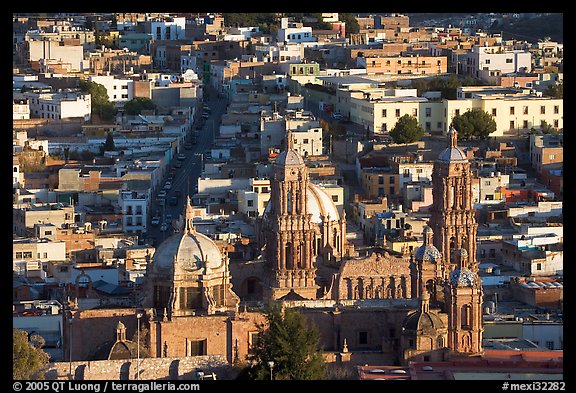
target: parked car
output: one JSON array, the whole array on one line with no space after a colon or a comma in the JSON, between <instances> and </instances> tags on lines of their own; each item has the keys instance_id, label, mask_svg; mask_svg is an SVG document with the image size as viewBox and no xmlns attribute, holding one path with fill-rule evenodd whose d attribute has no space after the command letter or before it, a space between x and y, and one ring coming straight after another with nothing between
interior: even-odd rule
<instances>
[{"instance_id":1,"label":"parked car","mask_svg":"<svg viewBox=\"0 0 576 393\"><path fill-rule=\"evenodd\" d=\"M170 190L172 187L172 183L169 181L167 181L164 186L164 188L163 186L164 190Z\"/></svg>"},{"instance_id":2,"label":"parked car","mask_svg":"<svg viewBox=\"0 0 576 393\"><path fill-rule=\"evenodd\" d=\"M186 159L186 155L182 153L179 153L177 157L178 160L182 161Z\"/></svg>"},{"instance_id":3,"label":"parked car","mask_svg":"<svg viewBox=\"0 0 576 393\"><path fill-rule=\"evenodd\" d=\"M160 218L156 216L152 218L151 223L152 226L158 226L160 223Z\"/></svg>"},{"instance_id":4,"label":"parked car","mask_svg":"<svg viewBox=\"0 0 576 393\"><path fill-rule=\"evenodd\" d=\"M158 198L165 198L167 193L166 190L161 190L158 194Z\"/></svg>"},{"instance_id":5,"label":"parked car","mask_svg":"<svg viewBox=\"0 0 576 393\"><path fill-rule=\"evenodd\" d=\"M161 231L164 232L168 229L168 227L167 223L162 223L161 227L160 228Z\"/></svg>"}]
</instances>

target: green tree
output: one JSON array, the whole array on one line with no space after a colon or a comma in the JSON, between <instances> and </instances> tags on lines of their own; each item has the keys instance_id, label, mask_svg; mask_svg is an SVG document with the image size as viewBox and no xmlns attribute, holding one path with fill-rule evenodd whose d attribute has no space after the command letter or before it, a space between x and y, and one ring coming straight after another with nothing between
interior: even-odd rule
<instances>
[{"instance_id":1,"label":"green tree","mask_svg":"<svg viewBox=\"0 0 576 393\"><path fill-rule=\"evenodd\" d=\"M458 131L458 137L460 140L477 139L486 140L492 132L496 131L496 123L491 114L479 109L473 109L453 118L451 125Z\"/></svg>"},{"instance_id":2,"label":"green tree","mask_svg":"<svg viewBox=\"0 0 576 393\"><path fill-rule=\"evenodd\" d=\"M127 115L137 115L141 114L142 110L153 110L157 107L152 100L148 98L142 97L136 97L131 100L126 102L124 106L124 110Z\"/></svg>"},{"instance_id":3,"label":"green tree","mask_svg":"<svg viewBox=\"0 0 576 393\"><path fill-rule=\"evenodd\" d=\"M113 119L117 112L117 110L112 103L109 102L107 90L102 84L87 80L80 80L78 84L79 89L83 92L91 94L91 105L92 113L98 115L101 120L109 121Z\"/></svg>"},{"instance_id":4,"label":"green tree","mask_svg":"<svg viewBox=\"0 0 576 393\"><path fill-rule=\"evenodd\" d=\"M115 146L112 132L108 132L106 138L106 139L101 149L102 153L106 151L113 151L115 150Z\"/></svg>"},{"instance_id":5,"label":"green tree","mask_svg":"<svg viewBox=\"0 0 576 393\"><path fill-rule=\"evenodd\" d=\"M358 22L354 14L350 13L339 13L338 16L339 21L345 22L347 24L345 25L346 31L346 35L358 33L360 31L360 27Z\"/></svg>"},{"instance_id":6,"label":"green tree","mask_svg":"<svg viewBox=\"0 0 576 393\"><path fill-rule=\"evenodd\" d=\"M563 97L563 83L558 83L560 84L555 84L550 86L543 91L543 96L562 99Z\"/></svg>"},{"instance_id":7,"label":"green tree","mask_svg":"<svg viewBox=\"0 0 576 393\"><path fill-rule=\"evenodd\" d=\"M324 379L326 368L319 346L319 331L315 325L309 325L302 314L295 310L287 308L282 309L280 305L270 303L265 312L267 323L258 324L258 337L252 351L247 358L252 364L246 370L246 376L250 379L257 379L261 380L270 379L271 372L268 362L274 361L273 371L273 379L306 380Z\"/></svg>"},{"instance_id":8,"label":"green tree","mask_svg":"<svg viewBox=\"0 0 576 393\"><path fill-rule=\"evenodd\" d=\"M18 329L13 329L13 379L18 380L37 380L44 379L44 375L49 359L49 355L40 348L44 345L44 340L41 336L35 335L29 338L29 334L25 331Z\"/></svg>"},{"instance_id":9,"label":"green tree","mask_svg":"<svg viewBox=\"0 0 576 393\"><path fill-rule=\"evenodd\" d=\"M396 124L389 134L393 141L398 144L402 143L406 144L414 142L420 140L424 134L424 130L422 128L418 123L416 117L406 114L399 118Z\"/></svg>"}]
</instances>

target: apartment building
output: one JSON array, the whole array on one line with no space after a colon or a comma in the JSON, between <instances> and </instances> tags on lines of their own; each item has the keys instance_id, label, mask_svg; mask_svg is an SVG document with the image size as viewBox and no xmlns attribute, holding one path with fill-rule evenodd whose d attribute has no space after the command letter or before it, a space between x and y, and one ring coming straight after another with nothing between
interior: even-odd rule
<instances>
[{"instance_id":1,"label":"apartment building","mask_svg":"<svg viewBox=\"0 0 576 393\"><path fill-rule=\"evenodd\" d=\"M13 233L18 236L27 236L34 232L34 225L40 223L50 223L60 228L64 224L74 224L74 206L61 203L47 203L45 204L30 204L20 207L17 206L13 207Z\"/></svg>"},{"instance_id":2,"label":"apartment building","mask_svg":"<svg viewBox=\"0 0 576 393\"><path fill-rule=\"evenodd\" d=\"M133 87L134 81L131 79L127 79L109 75L101 76L89 76L90 81L103 85L106 89L109 101L112 102L118 106L134 98L134 91Z\"/></svg>"},{"instance_id":3,"label":"apartment building","mask_svg":"<svg viewBox=\"0 0 576 393\"><path fill-rule=\"evenodd\" d=\"M447 56L424 56L415 54L411 55L403 54L402 56L386 57L378 57L364 56L355 58L357 67L366 69L366 73L380 75L384 74L391 75L438 75L447 73Z\"/></svg>"},{"instance_id":4,"label":"apartment building","mask_svg":"<svg viewBox=\"0 0 576 393\"><path fill-rule=\"evenodd\" d=\"M30 119L30 111L29 100L26 98L14 98L13 101L13 120L19 120Z\"/></svg>"},{"instance_id":5,"label":"apartment building","mask_svg":"<svg viewBox=\"0 0 576 393\"><path fill-rule=\"evenodd\" d=\"M128 233L141 235L145 233L147 229L151 195L149 190L121 190L118 195L118 204L123 214L122 222L123 228L123 232Z\"/></svg>"},{"instance_id":6,"label":"apartment building","mask_svg":"<svg viewBox=\"0 0 576 393\"><path fill-rule=\"evenodd\" d=\"M38 68L41 60L44 62L55 61L66 65L70 72L81 72L85 70L84 55L84 47L78 42L67 43L62 41L44 40L32 40L22 42L17 45L17 57L20 62L30 64L34 67Z\"/></svg>"},{"instance_id":7,"label":"apartment building","mask_svg":"<svg viewBox=\"0 0 576 393\"><path fill-rule=\"evenodd\" d=\"M28 99L30 107L30 114L32 118L54 119L82 118L85 122L91 119L91 94L74 91L68 91L60 93L52 93L32 92L24 92L24 96Z\"/></svg>"},{"instance_id":8,"label":"apartment building","mask_svg":"<svg viewBox=\"0 0 576 393\"><path fill-rule=\"evenodd\" d=\"M552 169L561 169L563 165L563 135L545 134L530 134L529 139L529 150L531 165L538 173L540 175L545 171Z\"/></svg>"},{"instance_id":9,"label":"apartment building","mask_svg":"<svg viewBox=\"0 0 576 393\"><path fill-rule=\"evenodd\" d=\"M266 205L270 198L270 179L250 178L250 187L246 190L238 190L237 194L238 204L238 212L245 214L249 217L254 218L261 217L264 212Z\"/></svg>"},{"instance_id":10,"label":"apartment building","mask_svg":"<svg viewBox=\"0 0 576 393\"><path fill-rule=\"evenodd\" d=\"M315 42L316 40L312 33L312 27L305 26L301 23L289 21L289 18L281 18L281 26L277 32L277 41L281 42L292 43Z\"/></svg>"},{"instance_id":11,"label":"apartment building","mask_svg":"<svg viewBox=\"0 0 576 393\"><path fill-rule=\"evenodd\" d=\"M494 75L490 73L498 72L501 74L506 74L518 72L530 72L532 69L532 56L530 52L522 50L509 50L502 46L474 46L467 55L467 63L466 74L479 79L486 78Z\"/></svg>"}]
</instances>

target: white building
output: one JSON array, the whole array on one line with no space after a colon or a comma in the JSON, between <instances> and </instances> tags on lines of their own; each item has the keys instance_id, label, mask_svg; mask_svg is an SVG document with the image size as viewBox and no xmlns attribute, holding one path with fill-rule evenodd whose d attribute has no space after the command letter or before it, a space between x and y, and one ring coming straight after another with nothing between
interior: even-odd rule
<instances>
[{"instance_id":1,"label":"white building","mask_svg":"<svg viewBox=\"0 0 576 393\"><path fill-rule=\"evenodd\" d=\"M61 93L43 93L27 92L23 94L29 99L30 107L30 113L33 118L55 119L76 118L82 117L86 121L91 120L91 95L87 93L69 91Z\"/></svg>"},{"instance_id":2,"label":"white building","mask_svg":"<svg viewBox=\"0 0 576 393\"><path fill-rule=\"evenodd\" d=\"M124 190L119 193L118 202L123 214L123 231L129 233L142 234L146 232L147 226L148 212L150 204L150 198L149 191L136 191Z\"/></svg>"},{"instance_id":3,"label":"white building","mask_svg":"<svg viewBox=\"0 0 576 393\"><path fill-rule=\"evenodd\" d=\"M284 42L288 43L295 42L317 42L316 38L312 34L312 28L308 26L303 26L303 23L290 22L288 18L281 18L281 28L277 32L277 40L280 42Z\"/></svg>"},{"instance_id":4,"label":"white building","mask_svg":"<svg viewBox=\"0 0 576 393\"><path fill-rule=\"evenodd\" d=\"M186 17L175 17L162 20L150 21L150 32L152 35L152 41L167 40L185 40L185 31Z\"/></svg>"},{"instance_id":5,"label":"white building","mask_svg":"<svg viewBox=\"0 0 576 393\"><path fill-rule=\"evenodd\" d=\"M25 98L21 99L13 99L13 120L17 120L30 119L30 111L29 100Z\"/></svg>"},{"instance_id":6,"label":"white building","mask_svg":"<svg viewBox=\"0 0 576 393\"><path fill-rule=\"evenodd\" d=\"M89 79L91 81L102 85L106 88L108 96L109 101L114 103L118 106L118 103L129 101L134 98L134 88L133 90L134 81L131 79L121 79L111 75L105 76L90 76Z\"/></svg>"},{"instance_id":7,"label":"white building","mask_svg":"<svg viewBox=\"0 0 576 393\"><path fill-rule=\"evenodd\" d=\"M484 72L491 76L489 72L498 72L501 74L506 74L518 72L531 72L532 68L531 53L523 50L508 50L501 46L474 46L468 54L468 72L472 77L481 78Z\"/></svg>"},{"instance_id":8,"label":"white building","mask_svg":"<svg viewBox=\"0 0 576 393\"><path fill-rule=\"evenodd\" d=\"M250 178L250 185L249 189L243 190L238 190L237 194L238 204L238 211L245 214L250 217L255 218L261 216L264 212L266 205L270 198L270 179L260 179Z\"/></svg>"}]
</instances>

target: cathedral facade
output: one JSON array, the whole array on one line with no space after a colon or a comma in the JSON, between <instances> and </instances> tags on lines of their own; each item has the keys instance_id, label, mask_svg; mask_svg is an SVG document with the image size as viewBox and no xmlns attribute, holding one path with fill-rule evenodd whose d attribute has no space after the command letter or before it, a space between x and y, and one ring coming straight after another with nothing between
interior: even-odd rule
<instances>
[{"instance_id":1,"label":"cathedral facade","mask_svg":"<svg viewBox=\"0 0 576 393\"><path fill-rule=\"evenodd\" d=\"M148 340L150 357L165 357L224 354L231 363L245 358L257 332L257 324L264 320L260 309L251 307L255 302L283 301L286 306L299 308L308 319L319 327L322 345L326 353L346 353L350 362L394 362L443 360L451 356L474 356L482 353L482 290L476 259L476 224L473 210L470 165L464 153L457 145L457 131L450 129L447 146L435 162L433 176L434 208L428 225L423 232L424 243L411 254L407 249L400 253L382 250L360 258L346 242L346 217L340 216L330 197L310 181L305 161L291 146L292 135L288 134L286 150L277 157L271 181L271 197L263 216L257 223L257 240L261 254L254 260L231 267L227 255L213 240L194 229L189 198L182 219L181 229L160 245L148 263L144 296L140 304L149 330ZM246 288L248 280L256 280L261 287L258 298L243 304L235 289ZM125 326L135 326L136 317L122 316ZM93 323L94 311L90 310Z\"/></svg>"}]
</instances>

